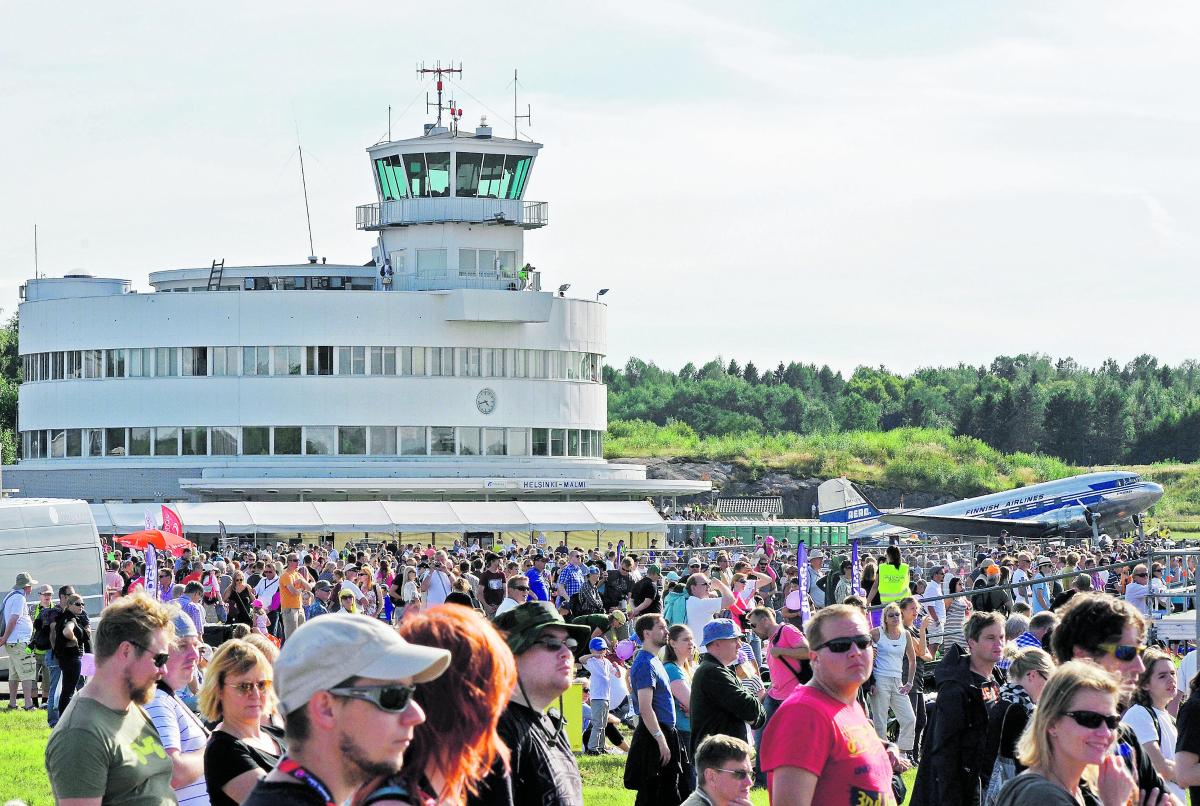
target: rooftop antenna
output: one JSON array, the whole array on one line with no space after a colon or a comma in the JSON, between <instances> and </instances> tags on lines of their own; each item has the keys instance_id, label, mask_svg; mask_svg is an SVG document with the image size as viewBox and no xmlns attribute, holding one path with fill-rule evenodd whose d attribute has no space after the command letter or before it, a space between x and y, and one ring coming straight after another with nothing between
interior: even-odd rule
<instances>
[{"instance_id":1,"label":"rooftop antenna","mask_svg":"<svg viewBox=\"0 0 1200 806\"><path fill-rule=\"evenodd\" d=\"M35 278L40 278L39 268L38 267L39 263L38 242L38 225L35 223L33 227L33 240L35 264Z\"/></svg>"},{"instance_id":2,"label":"rooftop antenna","mask_svg":"<svg viewBox=\"0 0 1200 806\"><path fill-rule=\"evenodd\" d=\"M514 139L518 139L518 119L526 119L531 126L531 107L527 103L527 114L523 115L518 115L517 87L518 87L518 71L514 67L514 77L513 81L514 95L514 110L513 114L514 130Z\"/></svg>"},{"instance_id":3,"label":"rooftop antenna","mask_svg":"<svg viewBox=\"0 0 1200 806\"><path fill-rule=\"evenodd\" d=\"M442 67L439 59L434 68L427 68L423 61L417 68L417 75L421 76L429 74L435 74L437 99L436 105L430 101L427 93L426 102L427 112L432 107L436 106L437 116L435 126L440 127L442 123L442 111L449 111L452 122L457 123L457 118L461 118L461 109L456 108L452 99L449 106L443 106L443 92L444 88L443 77L456 74L462 76L462 62L456 69L451 62L449 67Z\"/></svg>"},{"instance_id":4,"label":"rooftop antenna","mask_svg":"<svg viewBox=\"0 0 1200 806\"><path fill-rule=\"evenodd\" d=\"M392 138L392 106L388 104L388 141L391 142Z\"/></svg>"},{"instance_id":5,"label":"rooftop antenna","mask_svg":"<svg viewBox=\"0 0 1200 806\"><path fill-rule=\"evenodd\" d=\"M309 252L310 262L315 262L315 251L313 243L309 202L307 191L306 177L299 131L297 123L297 136L299 160L302 182L302 186L305 204L307 229L310 248Z\"/></svg>"}]
</instances>

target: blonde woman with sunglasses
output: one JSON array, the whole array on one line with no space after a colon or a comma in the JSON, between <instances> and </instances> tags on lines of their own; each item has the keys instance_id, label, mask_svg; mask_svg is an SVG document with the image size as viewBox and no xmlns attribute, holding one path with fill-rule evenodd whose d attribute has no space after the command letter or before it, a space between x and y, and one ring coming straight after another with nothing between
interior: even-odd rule
<instances>
[{"instance_id":1,"label":"blonde woman with sunglasses","mask_svg":"<svg viewBox=\"0 0 1200 806\"><path fill-rule=\"evenodd\" d=\"M1130 802L1152 806L1166 806L1174 801L1167 792L1138 793L1135 779L1116 750L1120 715L1120 682L1115 676L1095 664L1084 661L1071 661L1058 668L1047 683L1034 714L1033 721L1022 736L1017 749L1018 760L1029 768L1003 787L997 806L1124 806Z\"/></svg>"},{"instance_id":2,"label":"blonde woman with sunglasses","mask_svg":"<svg viewBox=\"0 0 1200 806\"><path fill-rule=\"evenodd\" d=\"M210 722L217 722L204 755L205 778L211 806L236 806L246 799L258 781L272 769L286 751L282 729L261 725L263 715L275 709L276 700L272 685L272 667L266 656L248 641L235 639L221 645L210 662L199 698L201 715Z\"/></svg>"}]
</instances>

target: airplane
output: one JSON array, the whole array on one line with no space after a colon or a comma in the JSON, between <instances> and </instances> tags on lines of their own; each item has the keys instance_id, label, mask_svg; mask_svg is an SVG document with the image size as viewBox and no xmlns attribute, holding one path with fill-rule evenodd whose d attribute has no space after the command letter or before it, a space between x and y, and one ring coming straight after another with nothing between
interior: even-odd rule
<instances>
[{"instance_id":1,"label":"airplane","mask_svg":"<svg viewBox=\"0 0 1200 806\"><path fill-rule=\"evenodd\" d=\"M850 525L850 536L857 538L881 537L911 532L980 537L998 536L1002 530L1014 537L1023 538L1091 536L1097 542L1102 532L1122 533L1141 529L1143 513L1163 496L1163 487L1129 471L1106 471L1079 475L920 509L881 511L851 482L844 478L827 480L818 487L819 522Z\"/></svg>"}]
</instances>

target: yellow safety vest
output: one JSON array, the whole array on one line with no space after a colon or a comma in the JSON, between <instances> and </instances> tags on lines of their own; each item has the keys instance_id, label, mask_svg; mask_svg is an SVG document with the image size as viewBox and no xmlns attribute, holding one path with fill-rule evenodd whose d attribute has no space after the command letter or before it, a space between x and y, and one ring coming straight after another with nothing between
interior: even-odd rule
<instances>
[{"instance_id":1,"label":"yellow safety vest","mask_svg":"<svg viewBox=\"0 0 1200 806\"><path fill-rule=\"evenodd\" d=\"M898 568L886 562L878 566L878 576L879 580L878 591L881 603L885 604L899 600L910 594L909 586L909 570L907 564L902 563Z\"/></svg>"}]
</instances>

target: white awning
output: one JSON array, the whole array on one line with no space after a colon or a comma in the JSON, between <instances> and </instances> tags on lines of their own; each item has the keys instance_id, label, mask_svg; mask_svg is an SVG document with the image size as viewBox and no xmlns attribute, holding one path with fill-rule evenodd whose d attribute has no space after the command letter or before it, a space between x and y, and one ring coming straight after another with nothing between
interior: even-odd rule
<instances>
[{"instance_id":1,"label":"white awning","mask_svg":"<svg viewBox=\"0 0 1200 806\"><path fill-rule=\"evenodd\" d=\"M187 534L217 534L222 522L229 534L371 532L395 534L429 532L514 532L617 531L665 533L665 523L648 502L463 502L378 501L372 502L231 502L169 504L179 515ZM92 504L90 509L101 534L125 534L144 529L148 509L158 517L160 506L144 504Z\"/></svg>"}]
</instances>

